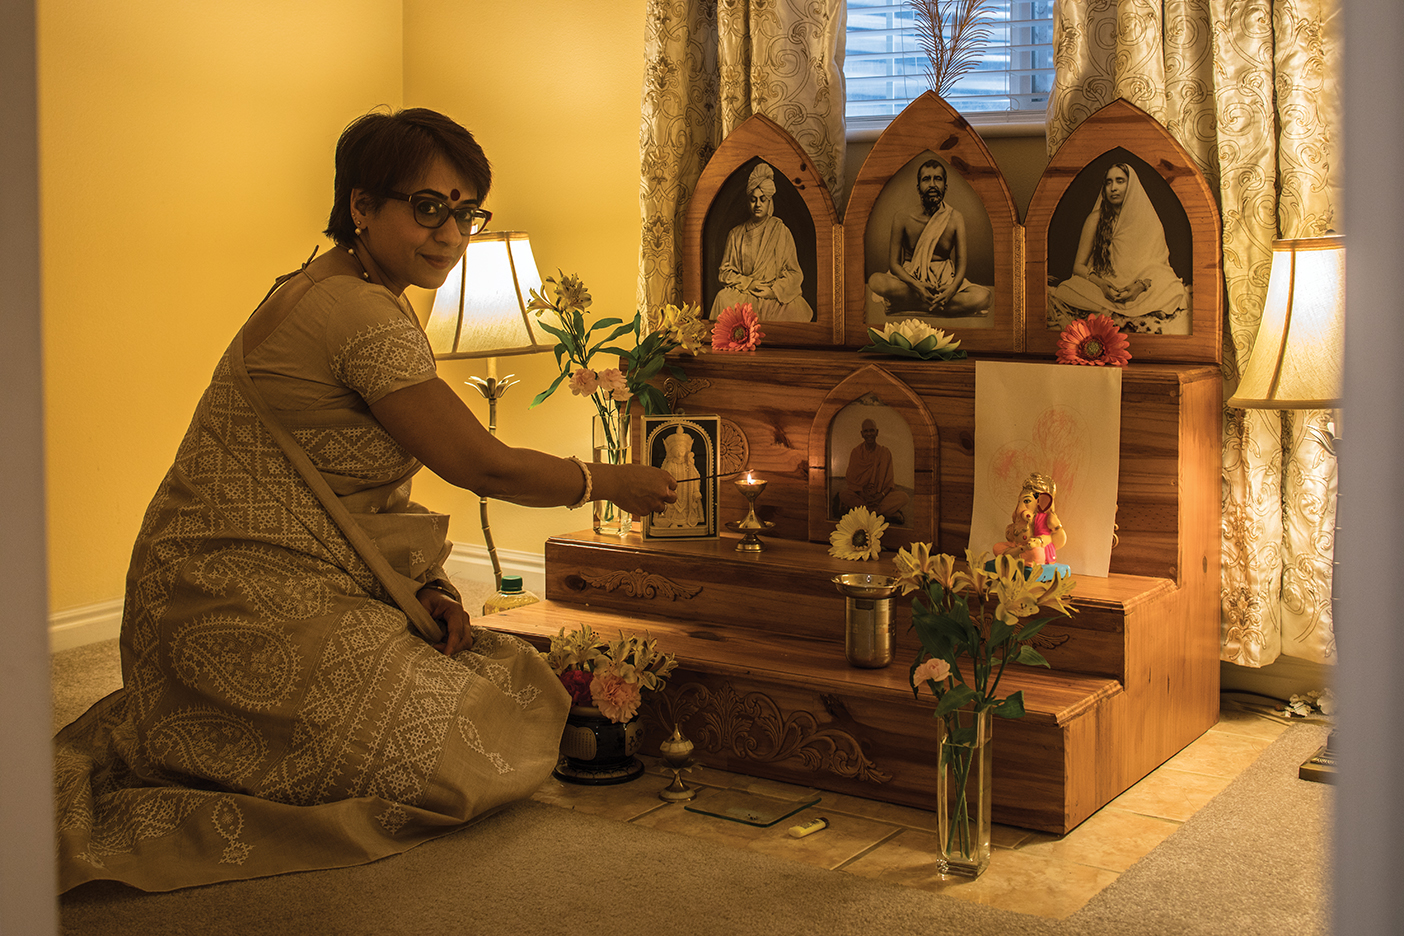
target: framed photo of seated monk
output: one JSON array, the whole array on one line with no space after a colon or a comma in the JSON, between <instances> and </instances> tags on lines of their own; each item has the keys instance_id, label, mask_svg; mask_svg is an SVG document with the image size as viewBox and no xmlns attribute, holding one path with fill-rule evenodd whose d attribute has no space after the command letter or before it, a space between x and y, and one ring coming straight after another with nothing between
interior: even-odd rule
<instances>
[{"instance_id":1,"label":"framed photo of seated monk","mask_svg":"<svg viewBox=\"0 0 1404 936\"><path fill-rule=\"evenodd\" d=\"M970 124L934 93L926 92L906 107L880 136L856 176L844 219L844 337L846 346L861 347L869 343L868 330L914 318L960 339L963 350L1009 352L1023 350L1022 308L1017 293L1022 286L1022 233L1009 187L979 135Z\"/></svg>"},{"instance_id":2,"label":"framed photo of seated monk","mask_svg":"<svg viewBox=\"0 0 1404 936\"><path fill-rule=\"evenodd\" d=\"M715 322L725 308L748 303L758 315L764 330L779 322L808 324L814 322L817 278L814 224L795 185L765 160L755 156L736 169L721 187L713 201L703 228L703 286L701 307L704 318Z\"/></svg>"},{"instance_id":3,"label":"framed photo of seated monk","mask_svg":"<svg viewBox=\"0 0 1404 936\"><path fill-rule=\"evenodd\" d=\"M914 452L912 433L905 419L873 394L842 408L834 417L829 434L827 455L829 496L829 520L837 521L854 508L861 506L882 516L891 528L912 527L914 515L912 501L915 490Z\"/></svg>"},{"instance_id":4,"label":"framed photo of seated monk","mask_svg":"<svg viewBox=\"0 0 1404 936\"><path fill-rule=\"evenodd\" d=\"M762 115L754 115L736 127L709 160L695 187L684 222L683 301L700 305L704 320L715 320L725 308L748 303L759 317L766 347L834 346L841 343L843 331L835 295L837 258L842 248L841 229L828 187L802 148L778 125Z\"/></svg>"},{"instance_id":5,"label":"framed photo of seated monk","mask_svg":"<svg viewBox=\"0 0 1404 936\"><path fill-rule=\"evenodd\" d=\"M1110 318L1128 338L1133 361L1220 362L1223 298L1219 216L1210 186L1184 149L1157 120L1125 101L1119 99L1087 119L1071 134L1051 160L1032 197L1026 218L1026 350L1055 354L1059 335L1070 322L1096 314Z\"/></svg>"},{"instance_id":6,"label":"framed photo of seated monk","mask_svg":"<svg viewBox=\"0 0 1404 936\"><path fill-rule=\"evenodd\" d=\"M809 540L826 543L841 519L859 505L881 515L889 525L882 538L884 550L908 547L914 542L935 543L939 527L939 440L935 418L922 399L905 381L880 365L864 364L838 382L817 408L811 424L807 453L809 476Z\"/></svg>"},{"instance_id":7,"label":"framed photo of seated monk","mask_svg":"<svg viewBox=\"0 0 1404 936\"><path fill-rule=\"evenodd\" d=\"M868 219L864 242L866 283L864 323L881 331L886 324L914 317L942 330L991 328L992 284L995 279L992 229L982 201L957 170L928 149L913 157L889 179L876 200Z\"/></svg>"},{"instance_id":8,"label":"framed photo of seated monk","mask_svg":"<svg viewBox=\"0 0 1404 936\"><path fill-rule=\"evenodd\" d=\"M644 516L643 535L646 539L708 538L718 536L719 475L721 470L720 419L717 415L694 415L690 416L646 416L643 420L643 448L646 464L666 470L678 484L678 500L661 511Z\"/></svg>"}]
</instances>

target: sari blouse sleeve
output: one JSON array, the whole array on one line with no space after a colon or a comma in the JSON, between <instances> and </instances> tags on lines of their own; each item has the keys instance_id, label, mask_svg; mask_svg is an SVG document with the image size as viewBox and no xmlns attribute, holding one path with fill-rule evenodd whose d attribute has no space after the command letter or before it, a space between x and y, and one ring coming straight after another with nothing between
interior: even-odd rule
<instances>
[{"instance_id":1,"label":"sari blouse sleeve","mask_svg":"<svg viewBox=\"0 0 1404 936\"><path fill-rule=\"evenodd\" d=\"M409 310L383 289L370 286L342 300L330 318L326 334L328 356L333 376L345 386L359 394L369 406L395 391L436 377L435 362L427 338Z\"/></svg>"}]
</instances>

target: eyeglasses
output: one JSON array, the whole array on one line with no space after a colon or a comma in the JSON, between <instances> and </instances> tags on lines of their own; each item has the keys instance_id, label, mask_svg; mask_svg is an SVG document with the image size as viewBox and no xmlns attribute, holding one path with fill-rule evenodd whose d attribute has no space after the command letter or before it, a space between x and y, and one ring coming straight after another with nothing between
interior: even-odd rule
<instances>
[{"instance_id":1,"label":"eyeglasses","mask_svg":"<svg viewBox=\"0 0 1404 936\"><path fill-rule=\"evenodd\" d=\"M408 195L393 191L387 191L385 196L410 203L416 223L425 228L439 229L452 215L461 234L465 236L475 235L484 230L492 216L492 212L470 205L451 208L439 198L429 194L419 193Z\"/></svg>"}]
</instances>

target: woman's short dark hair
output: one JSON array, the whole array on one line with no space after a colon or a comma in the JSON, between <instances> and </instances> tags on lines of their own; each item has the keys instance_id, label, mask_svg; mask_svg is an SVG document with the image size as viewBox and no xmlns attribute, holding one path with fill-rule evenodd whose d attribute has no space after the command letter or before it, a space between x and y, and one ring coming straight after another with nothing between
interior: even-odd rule
<instances>
[{"instance_id":1,"label":"woman's short dark hair","mask_svg":"<svg viewBox=\"0 0 1404 936\"><path fill-rule=\"evenodd\" d=\"M491 183L491 167L482 149L470 132L448 117L425 108L411 108L388 113L373 112L356 119L342 133L335 151L334 203L325 232L340 246L349 247L354 243L356 227L350 209L350 194L355 188L372 194L372 209L377 210L385 203L385 193L391 190L404 191L404 187L425 171L435 156L441 155L458 170L476 191L479 199L485 199Z\"/></svg>"}]
</instances>

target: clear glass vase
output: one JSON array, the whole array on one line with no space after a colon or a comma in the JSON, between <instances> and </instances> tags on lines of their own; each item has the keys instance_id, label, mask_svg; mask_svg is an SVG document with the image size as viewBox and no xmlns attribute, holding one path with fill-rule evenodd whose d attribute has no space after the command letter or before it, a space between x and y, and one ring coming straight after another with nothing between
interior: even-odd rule
<instances>
[{"instance_id":1,"label":"clear glass vase","mask_svg":"<svg viewBox=\"0 0 1404 936\"><path fill-rule=\"evenodd\" d=\"M938 750L939 764L937 786L938 816L938 870L942 875L975 878L987 869L991 852L992 792L992 714L987 710L982 712L960 711L941 719L942 730Z\"/></svg>"},{"instance_id":2,"label":"clear glass vase","mask_svg":"<svg viewBox=\"0 0 1404 936\"><path fill-rule=\"evenodd\" d=\"M630 420L627 412L615 411L604 417L597 415L592 418L593 462L616 465L627 464L631 460L630 441ZM595 500L593 504L593 531L599 534L623 537L633 530L633 516L609 500Z\"/></svg>"}]
</instances>

